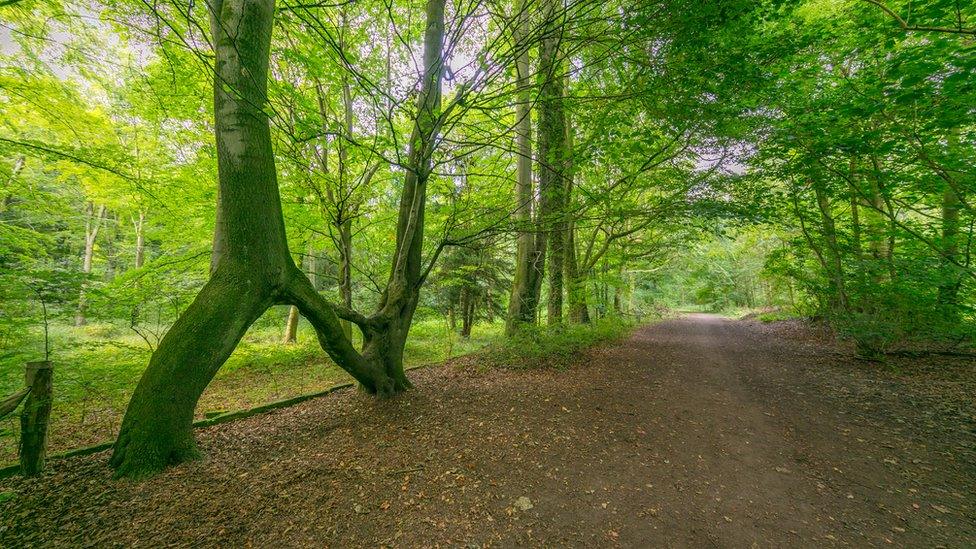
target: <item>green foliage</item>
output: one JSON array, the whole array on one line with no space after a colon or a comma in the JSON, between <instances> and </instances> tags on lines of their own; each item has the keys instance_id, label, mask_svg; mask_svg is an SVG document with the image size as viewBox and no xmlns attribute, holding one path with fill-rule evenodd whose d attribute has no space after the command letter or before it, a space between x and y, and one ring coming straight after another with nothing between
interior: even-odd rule
<instances>
[{"instance_id":1,"label":"green foliage","mask_svg":"<svg viewBox=\"0 0 976 549\"><path fill-rule=\"evenodd\" d=\"M512 367L568 364L587 346L618 337L654 310L691 308L728 313L760 309L762 322L797 315L823 318L870 360L900 348L949 349L974 346L976 321L972 260L976 158L976 53L971 36L976 4L937 0L884 2L910 29L868 1L845 0L569 3L561 48L572 179L568 209L555 217L572 226L578 291L593 324L529 327L502 343L499 322L507 309L518 230L553 231L535 208L532 228L515 225L515 71L510 30L515 3L477 4L450 14L445 111L427 190L423 267L430 269L406 350L410 364L435 362L491 344L489 362ZM207 281L215 218L217 161L213 138L212 75L206 3L110 1L99 3L32 1L5 6L0 46L0 394L20 386L23 363L50 352L56 367L56 444L106 438L156 344ZM339 301L343 258L349 253L352 308L368 313L382 302L397 239L396 223L419 81L416 63L424 27L422 3L389 4L369 1L289 7L276 12L267 105L290 250L324 296ZM345 375L328 363L304 322L296 345L280 345L285 312L274 308L247 335L204 398L201 411L232 408L320 387ZM475 329L470 339L461 339L447 317L463 306ZM13 427L0 432L3 448L11 448Z\"/></svg>"}]
</instances>

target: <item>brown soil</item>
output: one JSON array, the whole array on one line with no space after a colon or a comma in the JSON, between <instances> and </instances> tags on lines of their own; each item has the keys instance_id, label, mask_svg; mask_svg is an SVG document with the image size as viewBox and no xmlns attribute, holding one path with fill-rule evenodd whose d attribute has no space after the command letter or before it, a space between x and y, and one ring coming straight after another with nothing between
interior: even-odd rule
<instances>
[{"instance_id":1,"label":"brown soil","mask_svg":"<svg viewBox=\"0 0 976 549\"><path fill-rule=\"evenodd\" d=\"M570 370L492 371L440 367L415 374L416 390L394 400L378 401L353 391L197 433L207 459L178 467L143 483L112 481L103 454L62 461L38 481L4 480L0 487L17 495L0 506L0 546L253 546L257 547L456 546L628 546L976 546L976 441L971 362L948 365L953 376L917 375L849 361L833 345L788 323L771 326L699 314L641 329L630 339L592 352Z\"/></svg>"}]
</instances>

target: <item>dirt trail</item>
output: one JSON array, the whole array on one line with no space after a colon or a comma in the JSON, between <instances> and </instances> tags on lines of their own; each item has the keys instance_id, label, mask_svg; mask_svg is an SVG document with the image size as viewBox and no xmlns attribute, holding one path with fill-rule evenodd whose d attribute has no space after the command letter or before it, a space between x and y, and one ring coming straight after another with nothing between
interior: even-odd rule
<instances>
[{"instance_id":1,"label":"dirt trail","mask_svg":"<svg viewBox=\"0 0 976 549\"><path fill-rule=\"evenodd\" d=\"M871 375L839 358L830 345L790 338L764 325L703 315L690 315L639 330L633 337L592 353L568 371L477 371L438 367L416 374L417 389L400 398L380 402L353 391L199 433L207 459L177 468L142 484L110 481L102 455L65 461L40 481L4 481L0 486L19 495L0 506L0 547L88 545L301 546L546 546L703 547L794 546L976 546L976 468L973 417L919 413L932 408L911 383Z\"/></svg>"}]
</instances>

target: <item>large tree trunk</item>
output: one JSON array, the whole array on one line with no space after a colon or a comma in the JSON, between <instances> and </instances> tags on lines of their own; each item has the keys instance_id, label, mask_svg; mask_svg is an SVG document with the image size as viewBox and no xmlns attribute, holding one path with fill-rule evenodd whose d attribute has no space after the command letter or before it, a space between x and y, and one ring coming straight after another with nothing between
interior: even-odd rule
<instances>
[{"instance_id":1,"label":"large tree trunk","mask_svg":"<svg viewBox=\"0 0 976 549\"><path fill-rule=\"evenodd\" d=\"M538 124L539 172L542 220L548 233L549 290L548 299L548 324L556 324L562 321L566 221L565 216L566 204L565 187L566 139L563 87L564 78L559 48L562 38L563 4L557 0L544 0L543 9L546 31L540 44L539 59L539 119Z\"/></svg>"},{"instance_id":2,"label":"large tree trunk","mask_svg":"<svg viewBox=\"0 0 976 549\"><path fill-rule=\"evenodd\" d=\"M267 115L263 108L267 102L267 81L274 0L216 0L210 3L215 61L214 111L218 162L219 198L213 272L211 279L163 338L129 403L111 460L119 476L143 476L198 455L192 435L192 418L199 397L250 326L271 304L294 303L313 325L326 352L370 392L389 394L395 385L388 376L358 353L342 332L334 308L324 301L291 258L286 240Z\"/></svg>"},{"instance_id":3,"label":"large tree trunk","mask_svg":"<svg viewBox=\"0 0 976 549\"><path fill-rule=\"evenodd\" d=\"M539 250L545 243L545 232L530 229L533 217L533 206L535 201L532 178L532 153L531 88L529 56L528 0L521 0L516 7L515 43L520 50L516 61L517 79L516 133L518 151L516 193L517 207L515 214L518 232L515 271L506 322L506 335L513 335L520 325L535 323L538 301L538 281L541 277L544 264L544 251Z\"/></svg>"}]
</instances>

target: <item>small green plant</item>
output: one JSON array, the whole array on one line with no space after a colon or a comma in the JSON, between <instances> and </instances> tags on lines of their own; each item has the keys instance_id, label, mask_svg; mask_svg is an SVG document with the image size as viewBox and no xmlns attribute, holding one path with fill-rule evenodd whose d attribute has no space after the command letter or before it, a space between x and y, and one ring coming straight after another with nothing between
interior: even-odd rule
<instances>
[{"instance_id":1,"label":"small green plant","mask_svg":"<svg viewBox=\"0 0 976 549\"><path fill-rule=\"evenodd\" d=\"M769 323L793 319L797 318L797 315L784 310L775 310L773 311L763 312L757 317L760 322Z\"/></svg>"}]
</instances>

